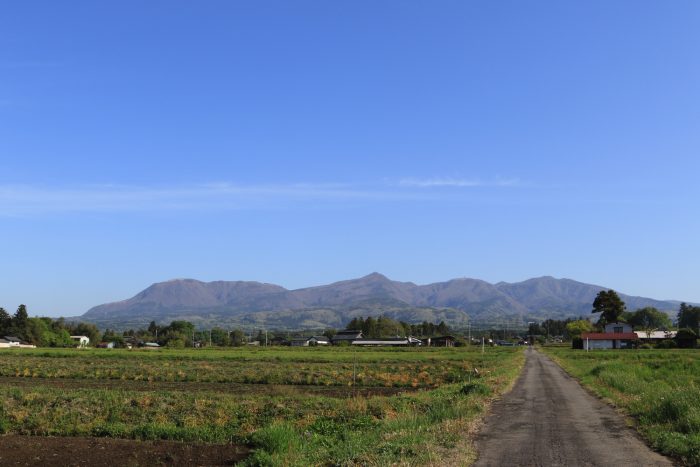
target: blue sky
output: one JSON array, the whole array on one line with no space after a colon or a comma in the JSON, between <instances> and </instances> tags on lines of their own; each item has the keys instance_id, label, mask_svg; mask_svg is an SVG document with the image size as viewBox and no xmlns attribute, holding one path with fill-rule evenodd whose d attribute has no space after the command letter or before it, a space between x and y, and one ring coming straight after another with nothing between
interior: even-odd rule
<instances>
[{"instance_id":1,"label":"blue sky","mask_svg":"<svg viewBox=\"0 0 700 467\"><path fill-rule=\"evenodd\" d=\"M11 310L26 302L31 314L75 316L98 304L128 298L152 283L178 277L206 280L257 280L297 288L381 272L394 279L426 283L460 277L512 282L546 274L609 286L628 294L699 302L700 160L700 4L693 1L629 1L266 2L226 1L13 2L5 4L0 22L0 305Z\"/></svg>"}]
</instances>

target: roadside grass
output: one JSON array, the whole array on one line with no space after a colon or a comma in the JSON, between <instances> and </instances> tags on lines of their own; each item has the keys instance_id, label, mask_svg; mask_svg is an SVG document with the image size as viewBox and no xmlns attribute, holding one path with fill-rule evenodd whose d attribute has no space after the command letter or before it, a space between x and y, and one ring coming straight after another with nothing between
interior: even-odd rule
<instances>
[{"instance_id":1,"label":"roadside grass","mask_svg":"<svg viewBox=\"0 0 700 467\"><path fill-rule=\"evenodd\" d=\"M312 371L345 386L352 380L346 369L338 373L339 366L356 364L356 371L374 371L388 377L356 379L358 385L389 384L411 385L416 374L422 372L430 377L430 388L391 395L341 399L315 394L246 394L203 391L129 391L115 385L114 389L64 389L41 385L43 378L36 376L36 386L26 389L0 386L0 431L21 434L65 436L92 436L152 440L163 439L190 442L245 444L255 449L244 465L447 465L465 465L474 460L469 434L490 400L510 387L519 373L524 361L523 351L511 348L492 348L482 355L478 350L460 349L394 349L390 351L370 349L307 349L301 350L276 349L254 352L194 351L178 361L179 355L170 353L74 351L20 353L0 353L0 368L27 368L31 377L42 373L80 380L95 378L94 368L108 369L107 362L114 362L120 374L163 375L161 368L174 366L196 380L211 381L221 371L230 379L239 371L266 373L271 366L280 381L296 381L295 373ZM471 375L472 368L479 368L479 376ZM92 371L85 360L96 362ZM326 384L324 378L312 384ZM239 362L244 355L245 367Z\"/></svg>"},{"instance_id":2,"label":"roadside grass","mask_svg":"<svg viewBox=\"0 0 700 467\"><path fill-rule=\"evenodd\" d=\"M541 349L551 357L570 374L595 393L621 408L635 420L636 429L646 438L652 447L665 454L673 456L690 465L700 465L700 352L688 349L600 351L585 352L581 350L554 348Z\"/></svg>"}]
</instances>

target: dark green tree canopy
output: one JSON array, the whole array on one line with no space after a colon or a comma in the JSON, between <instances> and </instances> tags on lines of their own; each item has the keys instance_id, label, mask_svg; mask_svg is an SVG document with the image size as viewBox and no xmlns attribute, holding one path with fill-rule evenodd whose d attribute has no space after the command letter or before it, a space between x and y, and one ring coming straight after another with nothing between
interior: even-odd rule
<instances>
[{"instance_id":1,"label":"dark green tree canopy","mask_svg":"<svg viewBox=\"0 0 700 467\"><path fill-rule=\"evenodd\" d=\"M666 313L664 313L653 307L646 307L637 310L631 313L625 313L624 317L627 322L635 328L633 329L649 331L656 329L663 328L667 329L672 326L670 319Z\"/></svg>"},{"instance_id":2,"label":"dark green tree canopy","mask_svg":"<svg viewBox=\"0 0 700 467\"><path fill-rule=\"evenodd\" d=\"M598 321L598 325L603 326L610 323L619 321L625 310L625 304L614 290L600 291L594 300L592 313L601 313Z\"/></svg>"},{"instance_id":3,"label":"dark green tree canopy","mask_svg":"<svg viewBox=\"0 0 700 467\"><path fill-rule=\"evenodd\" d=\"M685 303L681 303L677 317L678 321L678 328L689 328L695 330L696 332L700 331L700 307L696 306L692 306Z\"/></svg>"}]
</instances>

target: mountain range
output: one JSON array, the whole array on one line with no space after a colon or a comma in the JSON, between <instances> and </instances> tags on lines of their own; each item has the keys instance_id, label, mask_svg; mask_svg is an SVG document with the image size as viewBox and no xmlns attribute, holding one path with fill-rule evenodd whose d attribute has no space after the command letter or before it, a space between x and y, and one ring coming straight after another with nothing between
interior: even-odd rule
<instances>
[{"instance_id":1,"label":"mountain range","mask_svg":"<svg viewBox=\"0 0 700 467\"><path fill-rule=\"evenodd\" d=\"M164 325L173 320L188 320L199 326L217 326L250 328L299 329L342 328L354 317L382 315L411 323L444 321L453 327L462 327L470 323L483 326L519 325L548 318L560 319L569 317L590 316L593 301L597 293L608 288L567 279L558 279L547 276L514 283L501 282L494 284L478 279L462 278L425 285L394 281L377 272L363 277L320 286L291 290L278 285L248 281L225 281L203 282L192 279L178 279L154 284L129 299L93 307L78 319L106 327L120 329L147 325L151 320ZM619 294L630 310L650 306L672 314L678 309L679 302L658 300Z\"/></svg>"}]
</instances>

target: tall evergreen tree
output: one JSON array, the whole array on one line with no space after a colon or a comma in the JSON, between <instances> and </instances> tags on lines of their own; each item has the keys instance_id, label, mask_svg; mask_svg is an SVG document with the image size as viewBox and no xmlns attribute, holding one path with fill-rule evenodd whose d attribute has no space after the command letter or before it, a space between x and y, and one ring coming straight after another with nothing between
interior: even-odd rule
<instances>
[{"instance_id":1,"label":"tall evergreen tree","mask_svg":"<svg viewBox=\"0 0 700 467\"><path fill-rule=\"evenodd\" d=\"M594 300L592 313L601 313L598 321L598 325L603 326L610 323L618 321L625 310L625 304L614 290L600 291Z\"/></svg>"},{"instance_id":2,"label":"tall evergreen tree","mask_svg":"<svg viewBox=\"0 0 700 467\"><path fill-rule=\"evenodd\" d=\"M20 304L18 308L11 321L11 333L22 339L26 339L28 323L29 318L28 313L24 304Z\"/></svg>"},{"instance_id":3,"label":"tall evergreen tree","mask_svg":"<svg viewBox=\"0 0 700 467\"><path fill-rule=\"evenodd\" d=\"M9 332L11 325L11 317L4 308L0 307L0 338L4 335Z\"/></svg>"}]
</instances>

